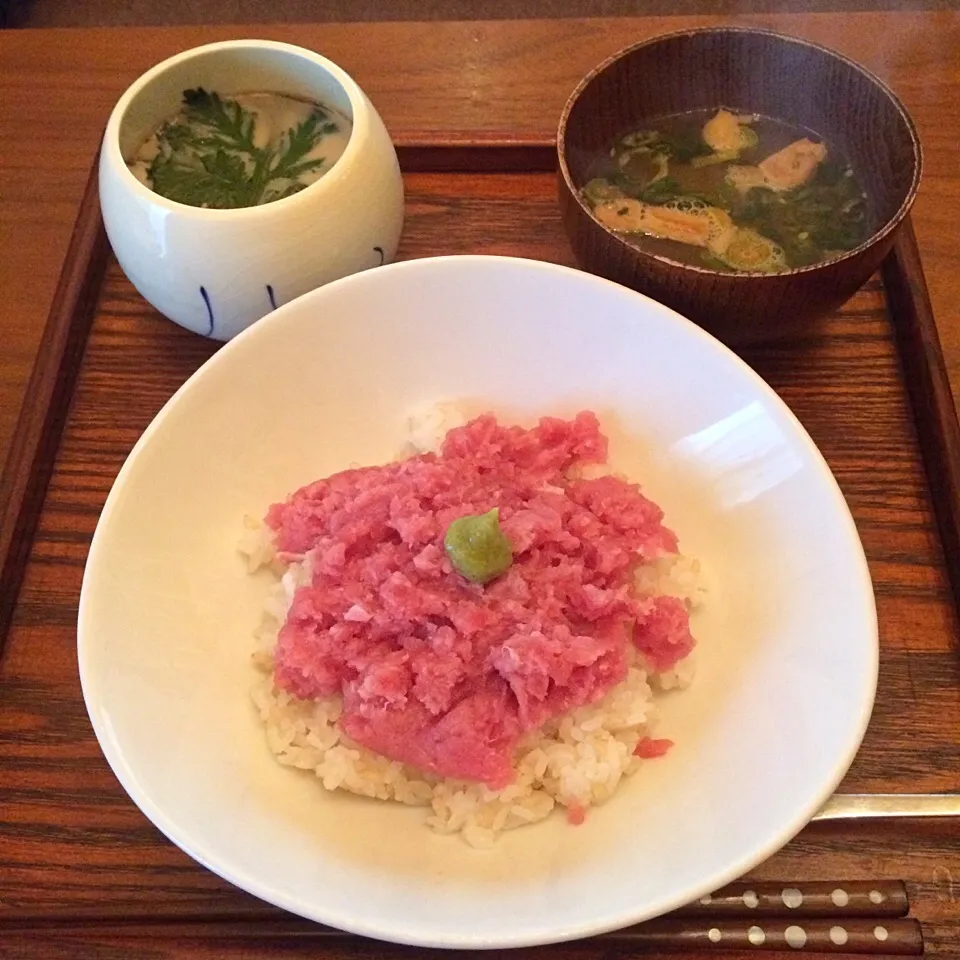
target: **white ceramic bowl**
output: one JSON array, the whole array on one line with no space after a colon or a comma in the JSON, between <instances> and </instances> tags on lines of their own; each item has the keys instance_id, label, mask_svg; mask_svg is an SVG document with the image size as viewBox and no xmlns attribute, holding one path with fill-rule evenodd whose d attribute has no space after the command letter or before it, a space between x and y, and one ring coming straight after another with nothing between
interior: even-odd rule
<instances>
[{"instance_id":1,"label":"white ceramic bowl","mask_svg":"<svg viewBox=\"0 0 960 960\"><path fill-rule=\"evenodd\" d=\"M368 936L422 945L499 948L581 937L659 915L738 877L790 839L832 793L851 762L868 722L875 691L878 648L874 600L862 548L840 490L811 440L775 393L725 347L666 307L602 279L546 263L501 258L451 257L401 263L339 281L287 305L218 352L168 403L135 447L108 499L90 551L79 614L79 662L85 700L105 755L130 796L163 832L198 861L248 891L296 913ZM404 411L436 400L463 400L514 419L593 408L612 435L613 465L634 477L663 505L685 551L704 560L712 592L696 620L698 675L690 690L666 697L657 734L676 740L674 751L645 767L578 829L561 817L505 834L491 852L428 831L423 810L324 792L314 778L275 763L247 694L255 675L248 659L269 576L248 576L235 549L244 513L257 513L305 482L357 463L385 462L404 440Z\"/></svg>"},{"instance_id":2,"label":"white ceramic bowl","mask_svg":"<svg viewBox=\"0 0 960 960\"><path fill-rule=\"evenodd\" d=\"M164 315L187 329L221 340L229 339L279 305L330 281L390 261L396 252L403 221L403 186L394 147L376 110L356 83L334 63L304 48L260 39L216 43L192 49L164 61L140 77L121 97L108 120L100 156L99 187L105 229L121 267L142 296ZM192 207L161 197L144 185L127 169L127 160L162 121L179 110L183 90L198 86L224 94L265 90L320 101L349 116L354 126L347 148L331 170L305 190L286 199L251 208L217 210Z\"/></svg>"}]
</instances>

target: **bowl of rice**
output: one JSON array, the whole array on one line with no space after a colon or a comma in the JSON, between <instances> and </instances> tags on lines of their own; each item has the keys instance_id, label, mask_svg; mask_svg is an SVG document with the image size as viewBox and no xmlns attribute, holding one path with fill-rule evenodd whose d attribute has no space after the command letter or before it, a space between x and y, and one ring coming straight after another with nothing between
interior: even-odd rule
<instances>
[{"instance_id":1,"label":"bowl of rice","mask_svg":"<svg viewBox=\"0 0 960 960\"><path fill-rule=\"evenodd\" d=\"M642 922L709 894L770 856L800 830L839 785L863 738L875 695L878 648L873 590L857 531L836 481L809 436L775 393L727 348L670 309L601 278L554 265L510 258L464 256L409 261L337 281L278 309L218 352L168 402L131 452L104 507L85 570L78 624L78 658L85 702L105 757L135 804L174 844L236 886L303 917L377 939L431 947L492 949L566 941Z\"/></svg>"}]
</instances>

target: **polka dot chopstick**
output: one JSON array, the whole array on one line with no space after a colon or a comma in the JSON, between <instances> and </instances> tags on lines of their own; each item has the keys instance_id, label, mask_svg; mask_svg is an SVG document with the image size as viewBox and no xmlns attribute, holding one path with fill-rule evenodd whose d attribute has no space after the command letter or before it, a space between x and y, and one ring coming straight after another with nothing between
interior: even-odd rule
<instances>
[{"instance_id":1,"label":"polka dot chopstick","mask_svg":"<svg viewBox=\"0 0 960 960\"><path fill-rule=\"evenodd\" d=\"M873 881L784 883L740 881L727 886L677 911L674 915L745 916L860 917L905 917L910 910L905 885L900 881Z\"/></svg>"},{"instance_id":2,"label":"polka dot chopstick","mask_svg":"<svg viewBox=\"0 0 960 960\"><path fill-rule=\"evenodd\" d=\"M740 882L728 886L666 916L608 936L628 939L644 948L710 952L729 951L761 951L918 956L924 952L920 923L906 916L910 908L904 883L898 881L856 882L819 882L800 883Z\"/></svg>"}]
</instances>

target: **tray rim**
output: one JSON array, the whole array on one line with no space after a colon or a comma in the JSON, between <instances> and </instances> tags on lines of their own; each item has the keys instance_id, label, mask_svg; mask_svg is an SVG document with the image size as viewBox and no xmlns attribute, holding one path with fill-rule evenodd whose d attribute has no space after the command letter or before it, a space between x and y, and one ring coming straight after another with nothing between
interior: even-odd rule
<instances>
[{"instance_id":1,"label":"tray rim","mask_svg":"<svg viewBox=\"0 0 960 960\"><path fill-rule=\"evenodd\" d=\"M110 252L100 210L98 184L99 149L94 156L38 350L24 393L0 481L0 659L3 653L74 391ZM916 237L908 214L880 271L895 335L895 339L950 586L953 611L960 618L960 421L948 376ZM413 131L394 140L403 172L470 173L554 173L558 170L555 139L530 135L462 130L441 136Z\"/></svg>"},{"instance_id":2,"label":"tray rim","mask_svg":"<svg viewBox=\"0 0 960 960\"><path fill-rule=\"evenodd\" d=\"M0 479L0 659L18 601L23 577L31 553L39 519L69 409L107 263L110 249L100 214L97 184L99 150L92 163L38 348L24 392Z\"/></svg>"}]
</instances>

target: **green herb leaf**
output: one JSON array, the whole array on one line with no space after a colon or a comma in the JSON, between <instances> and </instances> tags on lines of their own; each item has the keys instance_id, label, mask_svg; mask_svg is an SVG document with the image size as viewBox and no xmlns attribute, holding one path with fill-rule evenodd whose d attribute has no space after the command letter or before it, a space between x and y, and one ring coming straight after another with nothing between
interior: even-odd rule
<instances>
[{"instance_id":1,"label":"green herb leaf","mask_svg":"<svg viewBox=\"0 0 960 960\"><path fill-rule=\"evenodd\" d=\"M297 164L315 145L323 136L337 131L337 124L328 121L328 114L318 105L309 116L294 128L288 131L281 144L280 153L276 166L272 170L273 176L291 176L289 171L295 168Z\"/></svg>"},{"instance_id":2,"label":"green herb leaf","mask_svg":"<svg viewBox=\"0 0 960 960\"><path fill-rule=\"evenodd\" d=\"M148 182L156 192L168 198L188 205L215 208L233 208L251 206L291 196L305 188L300 178L323 167L326 158L306 158L321 139L339 129L319 104L306 119L280 137L276 147L257 147L255 115L236 101L197 87L183 92L183 118L165 124L157 133L158 151L148 170Z\"/></svg>"},{"instance_id":3,"label":"green herb leaf","mask_svg":"<svg viewBox=\"0 0 960 960\"><path fill-rule=\"evenodd\" d=\"M253 194L252 186L241 159L222 150L199 157L199 163L188 163L174 156L159 154L152 163L148 174L154 190L167 198L189 205L214 208L229 208L249 205Z\"/></svg>"},{"instance_id":4,"label":"green herb leaf","mask_svg":"<svg viewBox=\"0 0 960 960\"><path fill-rule=\"evenodd\" d=\"M187 122L207 132L205 136L198 137L198 142L221 146L256 156L259 152L254 142L255 118L232 99L222 100L216 92L209 93L202 88L184 91L183 98Z\"/></svg>"}]
</instances>

